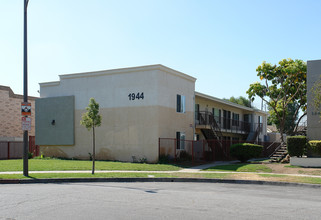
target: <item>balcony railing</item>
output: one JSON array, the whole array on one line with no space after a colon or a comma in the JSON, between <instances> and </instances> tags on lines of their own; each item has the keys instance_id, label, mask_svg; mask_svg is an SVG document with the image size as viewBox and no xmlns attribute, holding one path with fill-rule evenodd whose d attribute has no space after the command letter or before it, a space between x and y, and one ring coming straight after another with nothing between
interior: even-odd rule
<instances>
[{"instance_id":1,"label":"balcony railing","mask_svg":"<svg viewBox=\"0 0 321 220\"><path fill-rule=\"evenodd\" d=\"M214 116L211 112L201 111L195 113L196 125L210 125L215 121L220 128L221 132L241 133L245 133L246 134L251 132L251 131L255 132L258 128L260 133L262 132L262 123L252 123L238 120L234 120L230 118Z\"/></svg>"}]
</instances>

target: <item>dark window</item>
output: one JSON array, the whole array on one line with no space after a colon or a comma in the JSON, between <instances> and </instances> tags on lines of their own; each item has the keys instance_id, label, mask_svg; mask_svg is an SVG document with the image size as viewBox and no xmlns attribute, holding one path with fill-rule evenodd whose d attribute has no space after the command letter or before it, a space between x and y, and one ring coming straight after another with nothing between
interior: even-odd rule
<instances>
[{"instance_id":1,"label":"dark window","mask_svg":"<svg viewBox=\"0 0 321 220\"><path fill-rule=\"evenodd\" d=\"M226 129L230 129L231 127L231 121L230 123L231 119L231 112L229 111L223 110L223 128Z\"/></svg>"},{"instance_id":2,"label":"dark window","mask_svg":"<svg viewBox=\"0 0 321 220\"><path fill-rule=\"evenodd\" d=\"M198 120L199 120L199 104L195 104L195 119Z\"/></svg>"},{"instance_id":3,"label":"dark window","mask_svg":"<svg viewBox=\"0 0 321 220\"><path fill-rule=\"evenodd\" d=\"M185 133L183 132L176 132L177 148L177 149L184 150L185 148Z\"/></svg>"},{"instance_id":4,"label":"dark window","mask_svg":"<svg viewBox=\"0 0 321 220\"><path fill-rule=\"evenodd\" d=\"M184 113L185 113L185 96L177 94L177 112Z\"/></svg>"},{"instance_id":5,"label":"dark window","mask_svg":"<svg viewBox=\"0 0 321 220\"><path fill-rule=\"evenodd\" d=\"M233 113L232 116L232 126L239 126L239 114L235 113Z\"/></svg>"}]
</instances>

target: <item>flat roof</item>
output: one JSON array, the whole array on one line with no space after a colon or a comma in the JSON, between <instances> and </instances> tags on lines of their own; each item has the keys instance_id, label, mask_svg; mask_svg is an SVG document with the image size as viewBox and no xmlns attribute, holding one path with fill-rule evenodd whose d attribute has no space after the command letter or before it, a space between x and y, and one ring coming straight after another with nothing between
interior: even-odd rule
<instances>
[{"instance_id":1,"label":"flat roof","mask_svg":"<svg viewBox=\"0 0 321 220\"><path fill-rule=\"evenodd\" d=\"M191 76L175 70L160 64L156 64L154 65L150 65L133 67L105 70L99 71L87 72L68 74L59 75L60 81L57 81L39 83L40 86L45 86L43 87L50 86L58 86L61 80L66 79L80 78L87 77L94 77L104 75L120 74L124 73L137 72L155 70L160 70L193 82L197 81L195 80L197 79Z\"/></svg>"}]
</instances>

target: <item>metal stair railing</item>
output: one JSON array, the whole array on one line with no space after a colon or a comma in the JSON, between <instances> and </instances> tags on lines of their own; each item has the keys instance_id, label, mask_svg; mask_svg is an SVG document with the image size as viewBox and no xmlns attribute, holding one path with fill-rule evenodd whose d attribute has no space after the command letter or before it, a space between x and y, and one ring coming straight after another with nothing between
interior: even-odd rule
<instances>
[{"instance_id":1,"label":"metal stair railing","mask_svg":"<svg viewBox=\"0 0 321 220\"><path fill-rule=\"evenodd\" d=\"M261 124L258 124L257 128L256 129L253 137L252 140L249 141L255 141L258 136L258 135L261 131Z\"/></svg>"},{"instance_id":2,"label":"metal stair railing","mask_svg":"<svg viewBox=\"0 0 321 220\"><path fill-rule=\"evenodd\" d=\"M222 139L223 135L222 135L220 127L217 123L215 119L213 114L210 112L204 112L205 116L205 119L203 116L201 112L199 112L199 118L200 122L204 122L202 124L206 125L210 125L211 130L216 138L218 143L219 143L221 149L225 156L228 157L228 156L223 147ZM211 117L214 120L210 120Z\"/></svg>"},{"instance_id":3,"label":"metal stair railing","mask_svg":"<svg viewBox=\"0 0 321 220\"><path fill-rule=\"evenodd\" d=\"M270 157L278 151L281 147L285 146L285 144L284 143L280 143L278 147L275 149L273 153L268 156ZM268 148L273 145L276 141L272 143Z\"/></svg>"}]
</instances>

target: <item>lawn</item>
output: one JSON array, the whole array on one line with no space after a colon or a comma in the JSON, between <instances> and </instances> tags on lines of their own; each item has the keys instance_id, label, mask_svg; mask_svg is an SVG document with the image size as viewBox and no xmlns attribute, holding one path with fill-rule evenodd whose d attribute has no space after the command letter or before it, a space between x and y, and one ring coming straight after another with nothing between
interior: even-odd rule
<instances>
[{"instance_id":1,"label":"lawn","mask_svg":"<svg viewBox=\"0 0 321 220\"><path fill-rule=\"evenodd\" d=\"M76 160L69 160L55 159L49 158L51 159L29 159L29 171L51 171L74 170L92 170L92 161ZM122 162L102 161L95 161L95 170L124 170L147 171L176 171L182 168L176 165L158 164L153 164L131 163ZM22 171L23 167L23 159L17 160L0 160L0 172L13 171Z\"/></svg>"},{"instance_id":2,"label":"lawn","mask_svg":"<svg viewBox=\"0 0 321 220\"><path fill-rule=\"evenodd\" d=\"M230 174L220 173L216 174L196 173L152 173L154 172L148 173L119 173L96 173L93 175L90 173L40 173L32 174L28 177L26 177L21 174L0 174L0 179L41 179L62 178L209 178L222 179L226 178L230 176Z\"/></svg>"},{"instance_id":3,"label":"lawn","mask_svg":"<svg viewBox=\"0 0 321 220\"><path fill-rule=\"evenodd\" d=\"M263 164L252 164L241 163L237 164L233 164L217 166L214 166L204 170L205 171L226 171L243 172L265 172L269 173L272 172L272 169Z\"/></svg>"}]
</instances>

